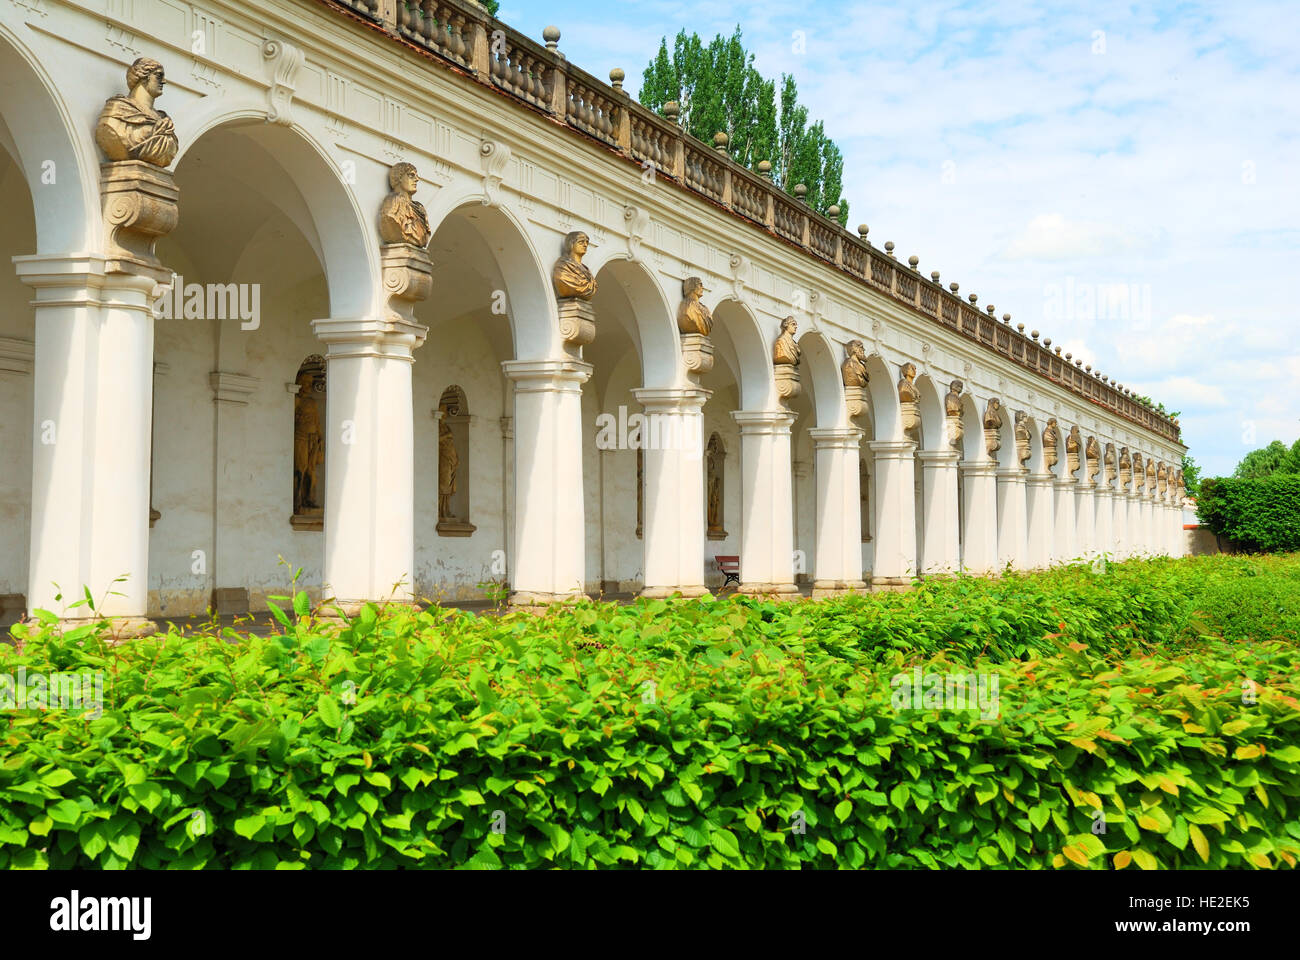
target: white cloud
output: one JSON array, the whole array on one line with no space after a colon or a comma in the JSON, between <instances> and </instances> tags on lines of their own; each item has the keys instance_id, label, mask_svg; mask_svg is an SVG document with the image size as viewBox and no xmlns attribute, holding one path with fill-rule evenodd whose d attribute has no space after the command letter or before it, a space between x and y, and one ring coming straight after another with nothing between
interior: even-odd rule
<instances>
[{"instance_id":1,"label":"white cloud","mask_svg":"<svg viewBox=\"0 0 1300 960\"><path fill-rule=\"evenodd\" d=\"M1071 261L1111 256L1117 253L1142 249L1151 245L1150 239L1135 232L1111 224L1077 220L1069 220L1059 213L1037 215L1025 227L1001 252L1000 258L1008 260Z\"/></svg>"}]
</instances>

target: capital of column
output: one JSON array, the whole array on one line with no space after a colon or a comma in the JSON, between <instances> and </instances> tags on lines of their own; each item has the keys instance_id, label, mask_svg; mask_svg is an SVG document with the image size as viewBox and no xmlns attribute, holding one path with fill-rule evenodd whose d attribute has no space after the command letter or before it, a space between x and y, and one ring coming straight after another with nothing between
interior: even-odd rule
<instances>
[{"instance_id":1,"label":"capital of column","mask_svg":"<svg viewBox=\"0 0 1300 960\"><path fill-rule=\"evenodd\" d=\"M760 411L732 411L731 416L739 426L742 435L788 435L796 419L796 414L786 410L762 410Z\"/></svg>"},{"instance_id":2,"label":"capital of column","mask_svg":"<svg viewBox=\"0 0 1300 960\"><path fill-rule=\"evenodd\" d=\"M327 345L327 359L354 358L366 357L414 362L414 350L424 343L429 328L421 324L399 318L362 317L358 318L328 318L312 320L314 334Z\"/></svg>"},{"instance_id":3,"label":"capital of column","mask_svg":"<svg viewBox=\"0 0 1300 960\"><path fill-rule=\"evenodd\" d=\"M684 414L696 414L701 412L703 406L712 394L712 391L693 386L681 388L636 388L631 391L637 400L648 412L667 414L677 413Z\"/></svg>"},{"instance_id":4,"label":"capital of column","mask_svg":"<svg viewBox=\"0 0 1300 960\"><path fill-rule=\"evenodd\" d=\"M1027 477L1027 483L1031 486L1050 488L1055 482L1057 478L1052 474L1046 472L1041 474L1029 474Z\"/></svg>"},{"instance_id":5,"label":"capital of column","mask_svg":"<svg viewBox=\"0 0 1300 960\"><path fill-rule=\"evenodd\" d=\"M567 358L540 360L504 360L501 365L504 375L513 382L516 393L539 392L580 393L582 384L589 379L593 371L592 365L581 361Z\"/></svg>"},{"instance_id":6,"label":"capital of column","mask_svg":"<svg viewBox=\"0 0 1300 960\"><path fill-rule=\"evenodd\" d=\"M1104 484L1096 486L1096 495L1099 497L1111 497L1114 493L1114 489L1110 485Z\"/></svg>"},{"instance_id":7,"label":"capital of column","mask_svg":"<svg viewBox=\"0 0 1300 960\"><path fill-rule=\"evenodd\" d=\"M19 280L36 291L32 305L41 307L64 306L75 307L103 305L117 300L113 293L124 292L135 295L131 298L147 308L149 298L158 283L152 275L107 272L106 261L102 256L87 253L15 255L12 259Z\"/></svg>"},{"instance_id":8,"label":"capital of column","mask_svg":"<svg viewBox=\"0 0 1300 960\"><path fill-rule=\"evenodd\" d=\"M1071 476L1067 476L1068 477L1055 478L1055 485L1058 489L1067 488L1072 489L1078 485L1078 478Z\"/></svg>"},{"instance_id":9,"label":"capital of column","mask_svg":"<svg viewBox=\"0 0 1300 960\"><path fill-rule=\"evenodd\" d=\"M1011 467L997 469L996 476L999 481L1008 482L1023 482L1028 476L1028 472L1026 468L1020 467Z\"/></svg>"},{"instance_id":10,"label":"capital of column","mask_svg":"<svg viewBox=\"0 0 1300 960\"><path fill-rule=\"evenodd\" d=\"M963 475L970 477L994 477L998 470L998 464L992 460L975 460L973 461L961 461L958 465ZM954 458L958 455L954 450L952 453ZM924 453L917 456L925 457Z\"/></svg>"},{"instance_id":11,"label":"capital of column","mask_svg":"<svg viewBox=\"0 0 1300 960\"><path fill-rule=\"evenodd\" d=\"M901 460L913 458L917 445L915 441L907 440L881 440L879 441L869 441L867 446L876 456L877 460L887 459Z\"/></svg>"},{"instance_id":12,"label":"capital of column","mask_svg":"<svg viewBox=\"0 0 1300 960\"><path fill-rule=\"evenodd\" d=\"M954 450L919 450L914 455L924 468L931 469L956 469L960 454Z\"/></svg>"},{"instance_id":13,"label":"capital of column","mask_svg":"<svg viewBox=\"0 0 1300 960\"><path fill-rule=\"evenodd\" d=\"M808 430L815 450L839 449L844 450L858 451L863 434L863 430L849 425L848 427L815 427Z\"/></svg>"}]
</instances>

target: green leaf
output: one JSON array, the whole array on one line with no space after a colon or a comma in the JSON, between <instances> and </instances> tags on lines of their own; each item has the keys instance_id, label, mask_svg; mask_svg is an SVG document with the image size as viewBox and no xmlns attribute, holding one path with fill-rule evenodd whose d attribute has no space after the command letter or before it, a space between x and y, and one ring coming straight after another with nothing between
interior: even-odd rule
<instances>
[{"instance_id":1,"label":"green leaf","mask_svg":"<svg viewBox=\"0 0 1300 960\"><path fill-rule=\"evenodd\" d=\"M323 721L328 727L337 728L341 725L342 719L339 703L333 694L322 694L317 701L317 707Z\"/></svg>"},{"instance_id":2,"label":"green leaf","mask_svg":"<svg viewBox=\"0 0 1300 960\"><path fill-rule=\"evenodd\" d=\"M740 851L738 840L732 832L724 828L719 828L712 831L710 835L710 844L718 853L727 858L734 859L739 857Z\"/></svg>"}]
</instances>

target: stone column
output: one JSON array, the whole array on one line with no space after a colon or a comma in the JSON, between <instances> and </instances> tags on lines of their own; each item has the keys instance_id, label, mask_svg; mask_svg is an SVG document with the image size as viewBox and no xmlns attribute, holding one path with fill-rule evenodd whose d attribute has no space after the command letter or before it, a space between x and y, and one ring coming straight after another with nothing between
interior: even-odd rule
<instances>
[{"instance_id":1,"label":"stone column","mask_svg":"<svg viewBox=\"0 0 1300 960\"><path fill-rule=\"evenodd\" d=\"M968 573L985 574L993 572L998 568L998 535L997 466L995 460L965 461L959 466L964 487L964 521L962 566Z\"/></svg>"},{"instance_id":2,"label":"stone column","mask_svg":"<svg viewBox=\"0 0 1300 960\"><path fill-rule=\"evenodd\" d=\"M816 528L813 597L821 597L866 589L862 568L859 468L861 430L855 427L838 428L811 428L809 432L814 446L816 494Z\"/></svg>"},{"instance_id":3,"label":"stone column","mask_svg":"<svg viewBox=\"0 0 1300 960\"><path fill-rule=\"evenodd\" d=\"M1031 569L1043 569L1051 564L1055 555L1054 547L1055 517L1053 485L1056 479L1051 473L1031 474L1027 479L1028 539L1028 564Z\"/></svg>"},{"instance_id":4,"label":"stone column","mask_svg":"<svg viewBox=\"0 0 1300 960\"><path fill-rule=\"evenodd\" d=\"M665 597L678 594L688 597L704 596L705 504L702 408L711 392L698 388L674 389L642 389L632 391L645 410L648 424L643 428L645 485L643 532L644 558L644 597Z\"/></svg>"},{"instance_id":5,"label":"stone column","mask_svg":"<svg viewBox=\"0 0 1300 960\"><path fill-rule=\"evenodd\" d=\"M1146 552L1150 555L1157 555L1161 552L1160 543L1155 534L1154 516L1155 502L1155 497L1149 486L1141 501L1143 538L1146 546Z\"/></svg>"},{"instance_id":6,"label":"stone column","mask_svg":"<svg viewBox=\"0 0 1300 960\"><path fill-rule=\"evenodd\" d=\"M874 441L867 444L875 456L876 526L874 530L872 588L896 589L910 586L917 571L914 478L914 440Z\"/></svg>"},{"instance_id":7,"label":"stone column","mask_svg":"<svg viewBox=\"0 0 1300 960\"><path fill-rule=\"evenodd\" d=\"M1076 522L1076 548L1079 555L1091 559L1097 552L1096 539L1095 482L1085 479L1080 480L1076 486L1075 494Z\"/></svg>"},{"instance_id":8,"label":"stone column","mask_svg":"<svg viewBox=\"0 0 1300 960\"><path fill-rule=\"evenodd\" d=\"M317 337L326 344L326 476L322 597L326 611L336 607L353 616L365 602L389 601L408 604L414 600L414 440L412 380L413 351L423 343L428 329L413 321L393 318L321 319L312 322Z\"/></svg>"},{"instance_id":9,"label":"stone column","mask_svg":"<svg viewBox=\"0 0 1300 960\"><path fill-rule=\"evenodd\" d=\"M1104 483L1097 486L1095 497L1096 535L1094 546L1097 554L1104 554L1115 560L1117 556L1117 551L1113 526L1113 487Z\"/></svg>"},{"instance_id":10,"label":"stone column","mask_svg":"<svg viewBox=\"0 0 1300 960\"><path fill-rule=\"evenodd\" d=\"M1147 551L1143 538L1141 510L1141 495L1135 490L1126 496L1126 540L1128 549L1127 556L1132 557L1145 555Z\"/></svg>"},{"instance_id":11,"label":"stone column","mask_svg":"<svg viewBox=\"0 0 1300 960\"><path fill-rule=\"evenodd\" d=\"M743 593L785 595L798 594L794 581L792 476L791 471L791 428L795 420L795 414L783 409L771 411L733 411L732 416L739 425L741 438L742 512L739 592Z\"/></svg>"},{"instance_id":12,"label":"stone column","mask_svg":"<svg viewBox=\"0 0 1300 960\"><path fill-rule=\"evenodd\" d=\"M27 610L47 609L73 625L103 616L113 616L118 637L147 635L155 630L147 614L154 322L151 292L164 273L109 272L102 257L83 255L14 257L20 280L35 290L35 318L31 535ZM94 613L83 602L87 589L95 601Z\"/></svg>"},{"instance_id":13,"label":"stone column","mask_svg":"<svg viewBox=\"0 0 1300 960\"><path fill-rule=\"evenodd\" d=\"M950 449L918 451L915 456L923 473L922 491L924 518L923 540L920 560L922 574L956 574L961 568L962 562L958 510L958 451ZM968 493L966 517L972 516L971 501Z\"/></svg>"},{"instance_id":14,"label":"stone column","mask_svg":"<svg viewBox=\"0 0 1300 960\"><path fill-rule=\"evenodd\" d=\"M1064 563L1074 559L1078 556L1075 495L1074 490L1078 480L1072 476L1055 479L1055 533L1053 543L1053 556L1056 561Z\"/></svg>"},{"instance_id":15,"label":"stone column","mask_svg":"<svg viewBox=\"0 0 1300 960\"><path fill-rule=\"evenodd\" d=\"M1128 493L1126 487L1120 486L1114 490L1111 501L1112 523L1112 539L1115 545L1114 550L1114 560L1119 561L1127 559L1130 554L1128 535L1127 513Z\"/></svg>"},{"instance_id":16,"label":"stone column","mask_svg":"<svg viewBox=\"0 0 1300 960\"><path fill-rule=\"evenodd\" d=\"M502 362L503 372L514 383L515 485L514 564L512 604L528 606L579 598L585 594L585 520L583 490L583 446L581 387L589 378L593 367L575 359L515 360Z\"/></svg>"},{"instance_id":17,"label":"stone column","mask_svg":"<svg viewBox=\"0 0 1300 960\"><path fill-rule=\"evenodd\" d=\"M1009 563L1013 569L1020 570L1029 568L1027 496L1026 472L1023 468L1015 467L997 471L998 557L998 567L1005 568Z\"/></svg>"}]
</instances>

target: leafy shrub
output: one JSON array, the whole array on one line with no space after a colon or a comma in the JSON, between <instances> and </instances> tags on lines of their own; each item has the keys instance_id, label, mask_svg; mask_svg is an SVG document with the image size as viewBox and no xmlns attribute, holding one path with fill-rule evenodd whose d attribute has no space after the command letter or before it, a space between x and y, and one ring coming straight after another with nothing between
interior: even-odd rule
<instances>
[{"instance_id":1,"label":"leafy shrub","mask_svg":"<svg viewBox=\"0 0 1300 960\"><path fill-rule=\"evenodd\" d=\"M779 604L746 599L585 604L537 617L366 609L345 630L301 615L270 638L168 633L113 648L85 629L62 636L48 623L30 632L21 651L0 647L0 672L103 670L108 702L97 720L61 713L0 714L0 867L293 868L621 866L668 867L1294 867L1300 852L1300 646L1300 557L1217 557L1064 569L1033 576L933 581L910 593ZM998 676L1000 716L988 723L972 712L895 709L889 678L918 666L927 671L973 670ZM1226 614L1215 603L1244 583L1275 588L1276 609L1267 610L1260 590ZM1241 615L1268 631L1221 639L1221 617ZM1107 832L1091 830L1100 809Z\"/></svg>"},{"instance_id":2,"label":"leafy shrub","mask_svg":"<svg viewBox=\"0 0 1300 960\"><path fill-rule=\"evenodd\" d=\"M1275 474L1251 479L1215 478L1203 481L1198 506L1199 519L1216 535L1225 537L1241 545L1247 551L1300 551L1300 474Z\"/></svg>"}]
</instances>

